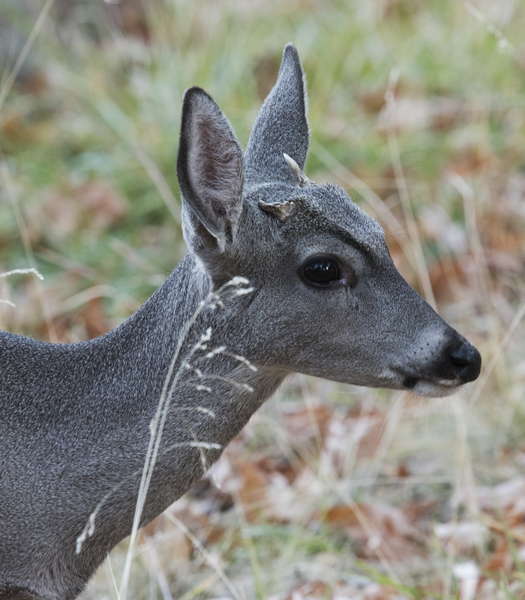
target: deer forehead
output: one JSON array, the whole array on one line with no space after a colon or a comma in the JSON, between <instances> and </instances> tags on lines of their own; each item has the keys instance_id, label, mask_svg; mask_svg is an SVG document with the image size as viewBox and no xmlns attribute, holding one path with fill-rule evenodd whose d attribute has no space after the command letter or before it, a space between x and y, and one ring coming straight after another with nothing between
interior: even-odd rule
<instances>
[{"instance_id":1,"label":"deer forehead","mask_svg":"<svg viewBox=\"0 0 525 600\"><path fill-rule=\"evenodd\" d=\"M317 185L307 189L303 189L273 184L275 185L263 185L251 190L246 199L251 205L256 207L262 204L281 205L286 207L286 219L279 219L276 212L258 208L258 217L273 223L275 233L282 243L295 243L299 242L303 245L311 243L312 247L317 246L314 240L318 236L325 241L332 237L351 246L372 251L384 251L384 232L379 223L359 208L342 188L332 184Z\"/></svg>"}]
</instances>

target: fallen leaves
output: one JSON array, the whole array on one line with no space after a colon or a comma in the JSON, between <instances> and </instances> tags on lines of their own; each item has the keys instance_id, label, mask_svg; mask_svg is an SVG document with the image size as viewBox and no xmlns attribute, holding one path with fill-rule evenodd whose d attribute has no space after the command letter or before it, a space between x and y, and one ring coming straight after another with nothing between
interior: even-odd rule
<instances>
[{"instance_id":1,"label":"fallen leaves","mask_svg":"<svg viewBox=\"0 0 525 600\"><path fill-rule=\"evenodd\" d=\"M295 579L281 595L269 596L266 600L397 600L441 597L447 579L432 577L423 585L405 586L390 575L436 560L436 551L450 561L450 575L460 600L493 600L498 597L500 573L505 573L514 592L519 593L516 572L525 556L525 478L519 476L493 487L479 487L474 490L479 516L450 514L449 520L440 520L437 515L449 512L434 500L415 500L407 498L396 505L377 499L377 492L357 500L339 485L348 479L348 455L359 466L373 464L384 441L386 412L365 402L343 409L325 404L296 405L283 410L281 425L287 435L289 448L301 448L302 452L286 452L277 444L270 453L266 445L262 456L257 449L245 457L243 433L225 451L223 458L195 488L193 501L180 501L171 509L208 548L218 544L240 549L259 526L293 527L329 536L343 545L346 565L338 576L324 574L323 559L319 553L319 568L310 572L297 568ZM405 461L382 469L380 476L400 485L413 477ZM328 551L324 555L330 564L337 558ZM240 531L226 517L234 515ZM342 468L343 453L347 456L346 468ZM366 563L365 575L358 574ZM230 525L222 526L226 518Z\"/></svg>"}]
</instances>

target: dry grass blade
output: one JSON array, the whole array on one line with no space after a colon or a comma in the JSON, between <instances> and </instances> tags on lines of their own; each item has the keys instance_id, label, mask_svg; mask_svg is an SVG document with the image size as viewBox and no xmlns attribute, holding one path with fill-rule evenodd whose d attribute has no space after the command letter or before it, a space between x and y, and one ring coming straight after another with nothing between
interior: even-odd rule
<instances>
[{"instance_id":1,"label":"dry grass blade","mask_svg":"<svg viewBox=\"0 0 525 600\"><path fill-rule=\"evenodd\" d=\"M469 402L469 410L473 407L479 399L483 389L489 380L494 369L504 350L510 341L525 315L525 302L520 307L501 339L498 345L494 350L490 362L484 369L481 376L476 383Z\"/></svg>"},{"instance_id":2,"label":"dry grass blade","mask_svg":"<svg viewBox=\"0 0 525 600\"><path fill-rule=\"evenodd\" d=\"M411 242L416 265L418 278L426 300L435 310L437 307L428 272L425 261L421 240L419 235L405 178L395 131L393 127L388 127L387 133L389 148L397 186L401 201L401 203ZM387 120L389 115L395 106L395 90L399 76L399 72L395 69L391 71L385 97Z\"/></svg>"},{"instance_id":3,"label":"dry grass blade","mask_svg":"<svg viewBox=\"0 0 525 600\"><path fill-rule=\"evenodd\" d=\"M4 82L2 89L0 91L0 111L2 111L3 106L20 71L39 33L44 23L53 4L54 0L46 0L34 25L16 61L11 71Z\"/></svg>"},{"instance_id":4,"label":"dry grass blade","mask_svg":"<svg viewBox=\"0 0 525 600\"><path fill-rule=\"evenodd\" d=\"M173 396L187 365L197 351L203 348L205 343L211 339L211 327L201 336L199 342L192 347L176 371L176 366L179 360L180 353L190 331L202 312L207 309L222 305L222 294L232 288L235 294L235 288L248 285L248 281L241 277L236 277L223 285L219 290L210 292L207 298L200 303L197 309L181 330L176 348L164 384L155 415L150 424L150 443L147 450L136 506L135 513L126 560L120 587L120 596L122 600L126 599L134 548L136 541L142 513L154 468L158 457L162 437ZM204 456L201 451L201 457L203 461L203 472L207 471ZM195 444L201 444L197 440Z\"/></svg>"},{"instance_id":5,"label":"dry grass blade","mask_svg":"<svg viewBox=\"0 0 525 600\"><path fill-rule=\"evenodd\" d=\"M208 563L215 571L223 582L235 600L246 600L235 587L217 561L206 549L201 543L179 519L169 511L166 512L166 517L180 529L188 538L194 546L201 553Z\"/></svg>"},{"instance_id":6,"label":"dry grass blade","mask_svg":"<svg viewBox=\"0 0 525 600\"><path fill-rule=\"evenodd\" d=\"M11 203L23 244L27 260L33 270L37 272L34 254L31 246L30 237L26 226L13 183L6 161L2 159L0 167L9 199ZM44 295L44 291L38 280L34 282L40 302L49 338L51 342L58 343L59 339L55 329L50 308Z\"/></svg>"}]
</instances>

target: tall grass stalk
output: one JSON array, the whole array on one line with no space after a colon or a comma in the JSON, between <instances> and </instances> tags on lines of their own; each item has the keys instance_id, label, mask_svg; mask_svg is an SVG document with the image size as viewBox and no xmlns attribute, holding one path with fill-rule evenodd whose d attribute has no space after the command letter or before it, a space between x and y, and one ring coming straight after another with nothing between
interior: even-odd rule
<instances>
[{"instance_id":1,"label":"tall grass stalk","mask_svg":"<svg viewBox=\"0 0 525 600\"><path fill-rule=\"evenodd\" d=\"M222 305L222 294L229 288L240 287L249 283L245 278L235 277L216 291L212 291L206 299L202 301L192 316L185 324L179 336L179 340L170 365L155 415L150 425L150 441L146 455L144 468L140 484L131 534L120 587L120 600L126 600L129 579L134 549L142 513L154 468L157 460L162 437L174 392L182 376L195 353L199 350L206 349L205 343L211 339L211 329L201 336L199 342L192 347L177 370L175 370L181 350L188 334L202 312L206 309ZM251 293L251 288L239 288L241 293Z\"/></svg>"}]
</instances>

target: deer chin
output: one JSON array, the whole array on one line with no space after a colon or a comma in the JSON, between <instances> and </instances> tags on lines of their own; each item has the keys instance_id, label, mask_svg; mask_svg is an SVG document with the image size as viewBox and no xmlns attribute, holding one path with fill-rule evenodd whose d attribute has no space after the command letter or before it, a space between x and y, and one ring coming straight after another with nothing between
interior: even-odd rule
<instances>
[{"instance_id":1,"label":"deer chin","mask_svg":"<svg viewBox=\"0 0 525 600\"><path fill-rule=\"evenodd\" d=\"M438 382L434 382L423 380L416 380L416 383L412 386L406 386L404 389L422 397L443 397L451 395L459 391L463 384L456 382L455 383L442 381Z\"/></svg>"}]
</instances>

